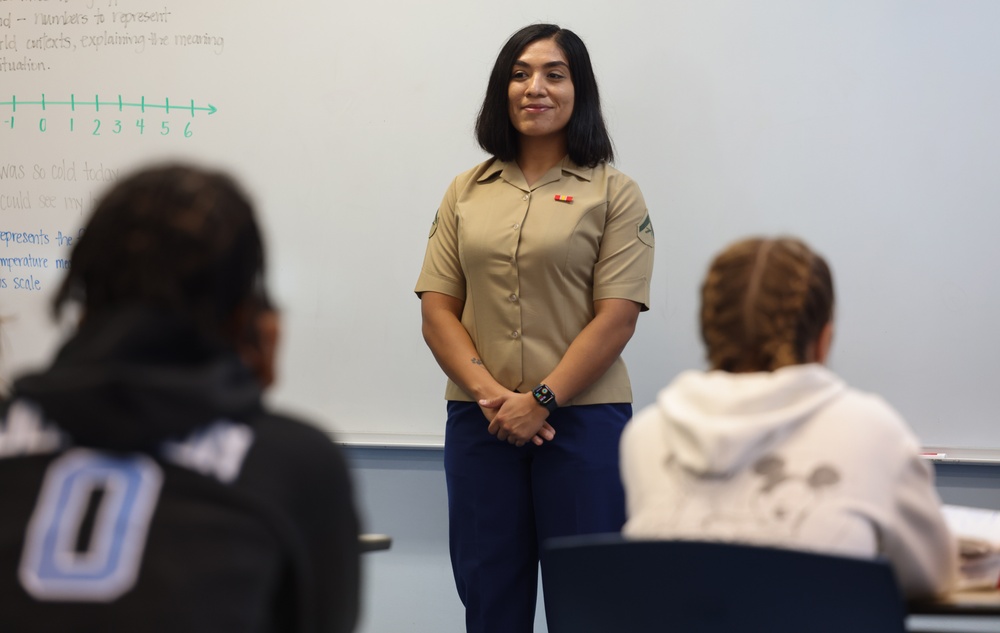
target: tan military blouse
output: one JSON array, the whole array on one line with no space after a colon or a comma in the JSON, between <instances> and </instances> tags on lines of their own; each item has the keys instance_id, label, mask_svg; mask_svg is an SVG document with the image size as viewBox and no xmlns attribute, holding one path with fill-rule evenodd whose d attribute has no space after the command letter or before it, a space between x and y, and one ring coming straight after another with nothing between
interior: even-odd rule
<instances>
[{"instance_id":1,"label":"tan military blouse","mask_svg":"<svg viewBox=\"0 0 1000 633\"><path fill-rule=\"evenodd\" d=\"M594 317L594 300L617 298L631 300L648 309L654 250L654 232L640 189L630 178L605 163L593 168L579 167L567 158L529 188L517 163L491 159L456 177L444 197L431 228L425 257L415 292L436 291L465 301L462 320L487 370L506 388L524 393L540 383L559 362L572 341ZM560 405L632 402L631 388L625 364L619 357L604 375L574 399ZM448 400L475 401L450 380L445 393Z\"/></svg>"}]
</instances>

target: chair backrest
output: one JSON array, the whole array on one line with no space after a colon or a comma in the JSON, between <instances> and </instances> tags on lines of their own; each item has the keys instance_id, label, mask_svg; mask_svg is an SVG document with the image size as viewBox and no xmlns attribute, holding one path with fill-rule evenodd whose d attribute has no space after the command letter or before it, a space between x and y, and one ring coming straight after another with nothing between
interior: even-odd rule
<instances>
[{"instance_id":1,"label":"chair backrest","mask_svg":"<svg viewBox=\"0 0 1000 633\"><path fill-rule=\"evenodd\" d=\"M901 633L905 630L905 606L892 571L887 562L851 558L764 547L712 542L684 541L624 540L618 535L555 538L546 543L543 559L544 589L549 633L710 633L759 631L769 633Z\"/></svg>"}]
</instances>

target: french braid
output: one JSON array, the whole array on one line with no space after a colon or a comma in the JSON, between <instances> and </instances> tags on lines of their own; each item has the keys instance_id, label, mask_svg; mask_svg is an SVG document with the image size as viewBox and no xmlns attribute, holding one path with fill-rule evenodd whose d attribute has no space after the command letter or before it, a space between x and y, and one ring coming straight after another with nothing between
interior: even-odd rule
<instances>
[{"instance_id":1,"label":"french braid","mask_svg":"<svg viewBox=\"0 0 1000 633\"><path fill-rule=\"evenodd\" d=\"M806 362L809 347L816 342L823 328L831 320L834 294L831 275L826 262L803 242L793 238L764 239L752 238L735 243L716 257L711 266L702 287L701 326L711 368L734 372L772 371L781 367Z\"/></svg>"}]
</instances>

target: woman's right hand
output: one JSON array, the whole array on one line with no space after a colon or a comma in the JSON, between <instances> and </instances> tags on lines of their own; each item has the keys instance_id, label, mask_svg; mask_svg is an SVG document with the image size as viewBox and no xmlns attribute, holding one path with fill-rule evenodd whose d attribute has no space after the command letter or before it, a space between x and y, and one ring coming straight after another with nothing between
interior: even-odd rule
<instances>
[{"instance_id":1,"label":"woman's right hand","mask_svg":"<svg viewBox=\"0 0 1000 633\"><path fill-rule=\"evenodd\" d=\"M485 399L478 401L481 411L488 422L492 422L499 410L500 405L492 406L492 402L495 400L502 403L499 397L494 399ZM484 404L485 403L490 403L490 405Z\"/></svg>"},{"instance_id":2,"label":"woman's right hand","mask_svg":"<svg viewBox=\"0 0 1000 633\"><path fill-rule=\"evenodd\" d=\"M526 441L519 439L514 439L514 435L494 430L495 424L494 419L506 402L520 394L509 391L500 396L479 400L478 403L485 416L490 423L490 433L498 435L498 439L507 441L519 447L524 445ZM540 447L544 442L553 440L555 436L555 430L547 421L543 421L537 433L529 440Z\"/></svg>"},{"instance_id":3,"label":"woman's right hand","mask_svg":"<svg viewBox=\"0 0 1000 633\"><path fill-rule=\"evenodd\" d=\"M440 293L428 291L421 294L422 330L426 342L441 367L449 378L468 394L482 398L484 394L491 394L485 399L480 399L479 405L487 421L491 425L503 404L513 396L521 395L506 389L495 380L483 364L468 333L460 321L464 304L463 300ZM546 421L530 441L538 445L554 438L555 430ZM524 445L526 441L516 440L516 445Z\"/></svg>"}]
</instances>

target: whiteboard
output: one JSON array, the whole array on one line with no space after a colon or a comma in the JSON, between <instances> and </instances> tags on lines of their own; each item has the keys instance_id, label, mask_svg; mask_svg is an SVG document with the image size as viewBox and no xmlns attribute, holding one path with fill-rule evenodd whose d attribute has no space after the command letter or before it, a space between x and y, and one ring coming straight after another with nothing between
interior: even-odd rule
<instances>
[{"instance_id":1,"label":"whiteboard","mask_svg":"<svg viewBox=\"0 0 1000 633\"><path fill-rule=\"evenodd\" d=\"M444 378L421 339L418 301L412 293L435 209L453 176L485 158L472 140L473 123L494 57L508 34L531 21L552 21L577 31L590 47L621 169L635 179L645 194L658 238L651 305L626 353L638 408L647 404L678 371L704 365L696 321L698 284L711 256L730 241L749 234L791 233L805 238L832 262L838 288L837 329L832 365L851 385L881 394L902 412L927 446L1000 448L1000 391L995 385L1000 347L1000 260L993 242L1000 229L1000 37L1000 4L992 0L665 0L573 1L373 0L353 2L231 0L0 0L0 315L0 374L5 380L48 361L63 331L48 319L47 306L76 233L103 187L140 163L180 158L233 171L255 198L267 233L272 287L286 317L280 383L271 395L275 404L313 419L351 443L440 445L444 422Z\"/></svg>"}]
</instances>

